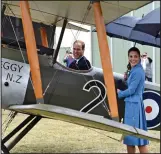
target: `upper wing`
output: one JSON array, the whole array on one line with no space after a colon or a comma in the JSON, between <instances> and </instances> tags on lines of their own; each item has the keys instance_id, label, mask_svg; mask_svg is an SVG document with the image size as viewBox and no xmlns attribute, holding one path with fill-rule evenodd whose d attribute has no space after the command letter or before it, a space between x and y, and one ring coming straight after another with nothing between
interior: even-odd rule
<instances>
[{"instance_id":1,"label":"upper wing","mask_svg":"<svg viewBox=\"0 0 161 154\"><path fill-rule=\"evenodd\" d=\"M56 23L64 18L68 18L70 22L71 21L77 22L81 23L84 17L85 19L84 24L91 25L95 25L94 18L94 14L92 6L92 4L90 4L90 1L29 1L30 5L30 10L32 18L33 21L37 22L41 22L45 24L56 24ZM101 5L105 23L108 23L125 14L131 11L139 8L153 1L101 1ZM7 3L10 8L6 12L5 10L5 14L13 16L13 12L15 16L19 17L21 16L19 4L19 1L8 1ZM89 14L85 17L87 10L89 10Z\"/></svg>"}]
</instances>

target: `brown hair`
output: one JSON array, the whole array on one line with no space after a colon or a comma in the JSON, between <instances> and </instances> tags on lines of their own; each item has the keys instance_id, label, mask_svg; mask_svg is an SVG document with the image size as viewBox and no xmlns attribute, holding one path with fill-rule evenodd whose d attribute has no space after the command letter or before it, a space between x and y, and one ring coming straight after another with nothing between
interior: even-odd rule
<instances>
[{"instance_id":1,"label":"brown hair","mask_svg":"<svg viewBox=\"0 0 161 154\"><path fill-rule=\"evenodd\" d=\"M84 42L80 40L76 40L73 44L73 45L78 42L79 44L80 42L82 46L82 50L86 49L85 48L85 43Z\"/></svg>"},{"instance_id":2,"label":"brown hair","mask_svg":"<svg viewBox=\"0 0 161 154\"><path fill-rule=\"evenodd\" d=\"M133 47L129 49L128 52L128 57L131 51L135 51L139 56L140 58L140 50L138 48L134 47Z\"/></svg>"}]
</instances>

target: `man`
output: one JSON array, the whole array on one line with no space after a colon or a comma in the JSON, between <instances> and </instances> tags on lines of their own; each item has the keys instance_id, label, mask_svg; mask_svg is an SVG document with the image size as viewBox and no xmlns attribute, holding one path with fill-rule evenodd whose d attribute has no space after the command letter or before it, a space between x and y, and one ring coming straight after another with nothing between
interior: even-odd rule
<instances>
[{"instance_id":1,"label":"man","mask_svg":"<svg viewBox=\"0 0 161 154\"><path fill-rule=\"evenodd\" d=\"M77 70L89 70L91 67L90 63L86 58L84 55L85 45L86 44L82 41L78 40L74 42L73 45L73 55L75 59L69 66L69 68Z\"/></svg>"},{"instance_id":2,"label":"man","mask_svg":"<svg viewBox=\"0 0 161 154\"><path fill-rule=\"evenodd\" d=\"M152 60L149 56L148 58L146 51L141 57L141 63L145 72L146 80L149 80L147 81L152 82L152 68L151 63L152 65Z\"/></svg>"},{"instance_id":3,"label":"man","mask_svg":"<svg viewBox=\"0 0 161 154\"><path fill-rule=\"evenodd\" d=\"M70 67L68 66L73 62L74 58L73 57L72 52L66 51L66 54L63 60L64 63L66 63L66 67Z\"/></svg>"}]
</instances>

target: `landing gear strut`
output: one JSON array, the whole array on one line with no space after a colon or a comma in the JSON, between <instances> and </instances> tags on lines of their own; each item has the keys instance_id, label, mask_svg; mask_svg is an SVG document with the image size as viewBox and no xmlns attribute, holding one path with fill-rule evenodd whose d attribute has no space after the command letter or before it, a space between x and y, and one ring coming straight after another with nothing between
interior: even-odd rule
<instances>
[{"instance_id":1,"label":"landing gear strut","mask_svg":"<svg viewBox=\"0 0 161 154\"><path fill-rule=\"evenodd\" d=\"M1 145L1 153L4 154L9 154L9 151L3 143Z\"/></svg>"},{"instance_id":2,"label":"landing gear strut","mask_svg":"<svg viewBox=\"0 0 161 154\"><path fill-rule=\"evenodd\" d=\"M1 150L2 148L2 153L9 154L9 152L23 137L37 124L42 117L38 116L29 115L31 116L28 117L21 123L11 132L5 137L2 139ZM11 143L7 145L9 146L5 146L5 143L10 139L18 132L24 127L25 126L26 126L16 137L12 142L9 142Z\"/></svg>"}]
</instances>

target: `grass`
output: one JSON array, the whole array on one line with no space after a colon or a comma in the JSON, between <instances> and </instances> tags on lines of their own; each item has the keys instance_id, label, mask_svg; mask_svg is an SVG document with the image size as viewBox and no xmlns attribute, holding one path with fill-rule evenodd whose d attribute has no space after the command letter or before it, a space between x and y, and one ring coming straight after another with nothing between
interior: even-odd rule
<instances>
[{"instance_id":1,"label":"grass","mask_svg":"<svg viewBox=\"0 0 161 154\"><path fill-rule=\"evenodd\" d=\"M123 142L119 142L107 137L107 135L111 137L115 138L119 140L121 138L121 134L117 134L100 130L97 130L92 128L88 128L69 123L56 120L48 119L41 119L33 129L9 152L14 153L125 153L126 151L126 146L121 143ZM10 125L5 134L7 134L14 128L22 121L27 117L27 115L21 114L19 113ZM148 146L150 154L151 153L160 153L160 143L152 142L151 141L149 146ZM8 112L9 111L3 111L2 114L2 122L4 121L7 116ZM160 132L153 131L149 131L156 134L160 136ZM138 148L137 151L138 153Z\"/></svg>"}]
</instances>

